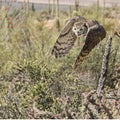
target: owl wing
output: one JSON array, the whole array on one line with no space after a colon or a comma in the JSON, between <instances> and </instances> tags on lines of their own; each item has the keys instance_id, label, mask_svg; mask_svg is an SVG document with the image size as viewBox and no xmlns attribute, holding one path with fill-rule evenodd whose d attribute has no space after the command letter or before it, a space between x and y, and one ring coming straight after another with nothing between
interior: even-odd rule
<instances>
[{"instance_id":1,"label":"owl wing","mask_svg":"<svg viewBox=\"0 0 120 120\"><path fill-rule=\"evenodd\" d=\"M74 44L75 41L77 37L76 36L72 31L72 28L75 22L75 19L70 19L72 20L69 20L63 29L58 37L58 39L57 39L52 51L52 54L54 54L56 58L61 57L66 55L64 54L67 54Z\"/></svg>"},{"instance_id":2,"label":"owl wing","mask_svg":"<svg viewBox=\"0 0 120 120\"><path fill-rule=\"evenodd\" d=\"M56 58L64 56L68 53L74 44L76 40L77 36L75 34L72 30L72 28L75 22L80 21L81 22L85 21L85 18L84 18L80 16L76 16L74 17L67 22L67 23L61 32L53 48L52 53L53 54L54 54Z\"/></svg>"},{"instance_id":3,"label":"owl wing","mask_svg":"<svg viewBox=\"0 0 120 120\"><path fill-rule=\"evenodd\" d=\"M98 24L94 25L93 27L89 28L88 32L85 38L85 42L82 49L81 50L78 57L77 58L74 66L76 69L78 65L82 63L84 59L90 52L99 42L105 38L106 34L106 32L104 28L102 28L104 27Z\"/></svg>"}]
</instances>

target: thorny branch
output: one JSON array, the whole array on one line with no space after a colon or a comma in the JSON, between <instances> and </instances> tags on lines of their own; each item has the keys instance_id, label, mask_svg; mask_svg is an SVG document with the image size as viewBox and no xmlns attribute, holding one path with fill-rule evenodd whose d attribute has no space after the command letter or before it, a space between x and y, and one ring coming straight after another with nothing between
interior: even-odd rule
<instances>
[{"instance_id":1,"label":"thorny branch","mask_svg":"<svg viewBox=\"0 0 120 120\"><path fill-rule=\"evenodd\" d=\"M107 77L107 72L109 60L109 58L111 50L112 41L114 36L116 36L120 37L120 31L116 31L118 32L114 32L113 36L110 36L105 48L105 52L103 56L102 68L101 73L99 80L97 91L98 98L99 97L101 96L101 92L104 86L104 83Z\"/></svg>"},{"instance_id":2,"label":"thorny branch","mask_svg":"<svg viewBox=\"0 0 120 120\"><path fill-rule=\"evenodd\" d=\"M118 98L119 99L114 99L116 95L114 95L114 97L110 99L109 99L105 97L106 95L106 94L100 98L97 96L96 91L91 91L88 93L82 93L82 116L80 116L84 119L101 119L105 118L103 119L107 118L108 119L119 118L119 103L120 99ZM116 91L110 91L112 92L111 94Z\"/></svg>"},{"instance_id":3,"label":"thorny branch","mask_svg":"<svg viewBox=\"0 0 120 120\"><path fill-rule=\"evenodd\" d=\"M100 97L101 95L101 91L102 89L107 76L107 72L109 59L111 49L112 39L114 39L110 36L105 48L105 52L103 56L102 68L101 73L99 80L97 91L98 96Z\"/></svg>"}]
</instances>

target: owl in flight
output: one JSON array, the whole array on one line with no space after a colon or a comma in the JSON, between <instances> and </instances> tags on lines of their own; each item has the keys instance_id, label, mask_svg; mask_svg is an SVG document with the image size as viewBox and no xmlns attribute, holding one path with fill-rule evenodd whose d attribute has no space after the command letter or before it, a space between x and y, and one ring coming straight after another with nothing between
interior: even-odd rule
<instances>
[{"instance_id":1,"label":"owl in flight","mask_svg":"<svg viewBox=\"0 0 120 120\"><path fill-rule=\"evenodd\" d=\"M66 24L64 28L62 30L60 34L57 39L52 51L52 54L54 54L56 58L64 56L68 53L74 44L77 38L77 37L84 36L85 40L84 44L77 58L74 66L75 68L82 63L84 59L97 44L106 37L106 32L102 25L101 25L95 20L89 20L84 18L80 16L75 16L69 20Z\"/></svg>"}]
</instances>

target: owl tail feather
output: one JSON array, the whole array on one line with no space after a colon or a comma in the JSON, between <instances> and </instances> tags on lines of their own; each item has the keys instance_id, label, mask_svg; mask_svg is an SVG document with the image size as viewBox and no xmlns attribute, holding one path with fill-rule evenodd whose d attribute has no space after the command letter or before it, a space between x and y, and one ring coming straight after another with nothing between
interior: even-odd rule
<instances>
[{"instance_id":1,"label":"owl tail feather","mask_svg":"<svg viewBox=\"0 0 120 120\"><path fill-rule=\"evenodd\" d=\"M75 64L74 65L74 69L76 69L81 63L82 65L82 63L87 55L89 54L89 51L84 51L86 52L81 52L77 58Z\"/></svg>"}]
</instances>

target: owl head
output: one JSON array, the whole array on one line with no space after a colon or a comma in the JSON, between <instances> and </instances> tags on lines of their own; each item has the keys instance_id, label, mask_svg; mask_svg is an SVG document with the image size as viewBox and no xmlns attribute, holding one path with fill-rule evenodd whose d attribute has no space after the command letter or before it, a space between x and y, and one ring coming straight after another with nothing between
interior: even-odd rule
<instances>
[{"instance_id":1,"label":"owl head","mask_svg":"<svg viewBox=\"0 0 120 120\"><path fill-rule=\"evenodd\" d=\"M88 28L87 24L86 23L76 22L73 26L72 30L75 34L77 37L84 36L87 34Z\"/></svg>"}]
</instances>

